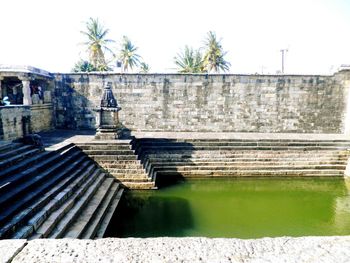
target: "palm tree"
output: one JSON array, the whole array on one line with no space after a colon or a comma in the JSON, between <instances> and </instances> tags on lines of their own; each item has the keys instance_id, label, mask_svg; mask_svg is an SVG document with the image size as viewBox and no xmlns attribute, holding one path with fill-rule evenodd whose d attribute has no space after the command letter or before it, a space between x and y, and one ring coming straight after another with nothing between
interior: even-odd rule
<instances>
[{"instance_id":1,"label":"palm tree","mask_svg":"<svg viewBox=\"0 0 350 263\"><path fill-rule=\"evenodd\" d=\"M138 72L143 73L148 73L150 69L150 67L147 63L143 62L141 62L140 65L140 71Z\"/></svg>"},{"instance_id":2,"label":"palm tree","mask_svg":"<svg viewBox=\"0 0 350 263\"><path fill-rule=\"evenodd\" d=\"M140 63L141 56L136 53L138 47L135 47L127 36L123 36L119 58L121 60L122 64L123 71L127 72L130 68L132 71L133 67L137 67Z\"/></svg>"},{"instance_id":3,"label":"palm tree","mask_svg":"<svg viewBox=\"0 0 350 263\"><path fill-rule=\"evenodd\" d=\"M209 31L207 37L205 41L205 47L204 47L206 50L204 56L204 66L207 72L220 72L220 70L227 71L229 70L230 64L229 62L224 59L224 56L228 53L223 51L223 49L219 40L217 40L215 32Z\"/></svg>"},{"instance_id":4,"label":"palm tree","mask_svg":"<svg viewBox=\"0 0 350 263\"><path fill-rule=\"evenodd\" d=\"M75 64L73 70L72 68L72 72L89 72L96 71L96 67L95 69L94 66L88 61L85 60L81 60L79 61Z\"/></svg>"},{"instance_id":5,"label":"palm tree","mask_svg":"<svg viewBox=\"0 0 350 263\"><path fill-rule=\"evenodd\" d=\"M187 46L185 46L184 50L177 54L177 56L173 58L175 63L179 68L178 72L183 73L199 73L203 72L204 68L203 67L203 59L202 55L199 50L194 50L194 49Z\"/></svg>"},{"instance_id":6,"label":"palm tree","mask_svg":"<svg viewBox=\"0 0 350 263\"><path fill-rule=\"evenodd\" d=\"M90 62L96 70L103 71L109 69L105 58L105 51L109 51L112 55L114 53L108 48L108 44L114 42L114 41L106 38L107 34L108 34L109 30L104 28L99 22L97 18L95 19L90 17L90 18L86 23L87 30L80 32L89 39L84 44L88 46L89 58Z\"/></svg>"}]
</instances>

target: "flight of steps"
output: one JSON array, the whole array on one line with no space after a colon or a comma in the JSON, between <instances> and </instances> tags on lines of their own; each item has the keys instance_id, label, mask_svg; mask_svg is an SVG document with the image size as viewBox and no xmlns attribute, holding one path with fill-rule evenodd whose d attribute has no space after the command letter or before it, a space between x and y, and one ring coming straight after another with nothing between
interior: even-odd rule
<instances>
[{"instance_id":1,"label":"flight of steps","mask_svg":"<svg viewBox=\"0 0 350 263\"><path fill-rule=\"evenodd\" d=\"M99 141L97 140L87 143L78 143L77 146L93 159L110 174L128 188L133 189L156 189L155 184L155 178L147 174L135 152L131 149L130 140Z\"/></svg>"},{"instance_id":2,"label":"flight of steps","mask_svg":"<svg viewBox=\"0 0 350 263\"><path fill-rule=\"evenodd\" d=\"M16 143L1 143L0 149L0 239L17 238L31 239L36 238L63 238L67 237L78 238L92 238L103 237L114 212L123 192L123 188L112 178L108 178L99 166L77 147L73 144L68 144L55 151L46 151L42 148Z\"/></svg>"},{"instance_id":3,"label":"flight of steps","mask_svg":"<svg viewBox=\"0 0 350 263\"><path fill-rule=\"evenodd\" d=\"M217 139L166 139L140 138L133 141L133 148L138 155L148 173L154 177L219 177L242 176L343 176L350 153L350 141L342 140L306 141L308 140L271 140L263 139L251 140L227 139L223 140Z\"/></svg>"}]
</instances>

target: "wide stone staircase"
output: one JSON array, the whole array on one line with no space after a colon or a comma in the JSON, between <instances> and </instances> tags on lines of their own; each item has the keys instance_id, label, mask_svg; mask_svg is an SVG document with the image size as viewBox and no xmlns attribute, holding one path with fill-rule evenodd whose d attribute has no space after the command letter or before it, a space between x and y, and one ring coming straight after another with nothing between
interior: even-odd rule
<instances>
[{"instance_id":1,"label":"wide stone staircase","mask_svg":"<svg viewBox=\"0 0 350 263\"><path fill-rule=\"evenodd\" d=\"M123 192L121 185L112 178L107 176L100 167L77 147L73 144L68 144L54 151L46 151L42 148L16 143L1 143L0 149L0 239L17 238L31 239L36 238L92 238L103 237L105 233Z\"/></svg>"},{"instance_id":2,"label":"wide stone staircase","mask_svg":"<svg viewBox=\"0 0 350 263\"><path fill-rule=\"evenodd\" d=\"M141 138L133 141L133 148L138 155L146 170L153 178L190 177L219 177L242 176L343 176L350 154L350 141L344 140L302 140L244 139L165 139Z\"/></svg>"},{"instance_id":3,"label":"wide stone staircase","mask_svg":"<svg viewBox=\"0 0 350 263\"><path fill-rule=\"evenodd\" d=\"M81 143L77 143L77 146L85 152L89 157L93 159L110 174L123 184L125 186L131 189L155 189L155 177L149 175L145 170L134 150L132 150L131 141L132 140L97 141Z\"/></svg>"}]
</instances>

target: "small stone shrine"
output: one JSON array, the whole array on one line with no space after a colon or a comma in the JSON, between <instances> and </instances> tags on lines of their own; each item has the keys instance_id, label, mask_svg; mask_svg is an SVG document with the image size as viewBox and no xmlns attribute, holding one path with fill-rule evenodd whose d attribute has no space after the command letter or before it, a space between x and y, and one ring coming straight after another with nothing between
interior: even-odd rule
<instances>
[{"instance_id":1,"label":"small stone shrine","mask_svg":"<svg viewBox=\"0 0 350 263\"><path fill-rule=\"evenodd\" d=\"M110 81L105 85L101 101L99 108L94 110L97 111L96 120L97 131L94 139L107 140L112 140L121 138L123 133L122 125L119 121L118 112L122 109L118 105L116 100L114 97L111 87L112 85Z\"/></svg>"}]
</instances>

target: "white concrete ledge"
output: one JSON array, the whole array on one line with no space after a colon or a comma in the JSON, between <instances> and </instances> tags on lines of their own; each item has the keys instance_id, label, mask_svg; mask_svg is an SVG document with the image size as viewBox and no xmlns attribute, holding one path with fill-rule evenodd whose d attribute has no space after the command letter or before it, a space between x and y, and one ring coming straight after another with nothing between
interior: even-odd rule
<instances>
[{"instance_id":1,"label":"white concrete ledge","mask_svg":"<svg viewBox=\"0 0 350 263\"><path fill-rule=\"evenodd\" d=\"M350 262L350 235L341 237L308 237L294 238L288 237L255 239L249 240L216 238L218 239L202 238L127 238L123 239L113 238L94 240L80 240L66 239L56 240L52 239L28 241L27 245L14 258L11 262L107 262L232 262L239 262L243 263L252 262L335 262ZM15 242L11 240L0 242L0 256L10 251L3 251L6 242ZM1 262L6 262L6 258L4 258Z\"/></svg>"},{"instance_id":2,"label":"white concrete ledge","mask_svg":"<svg viewBox=\"0 0 350 263\"><path fill-rule=\"evenodd\" d=\"M11 262L12 259L23 249L27 242L28 241L19 239L17 240L0 240L0 262L2 263Z\"/></svg>"}]
</instances>

